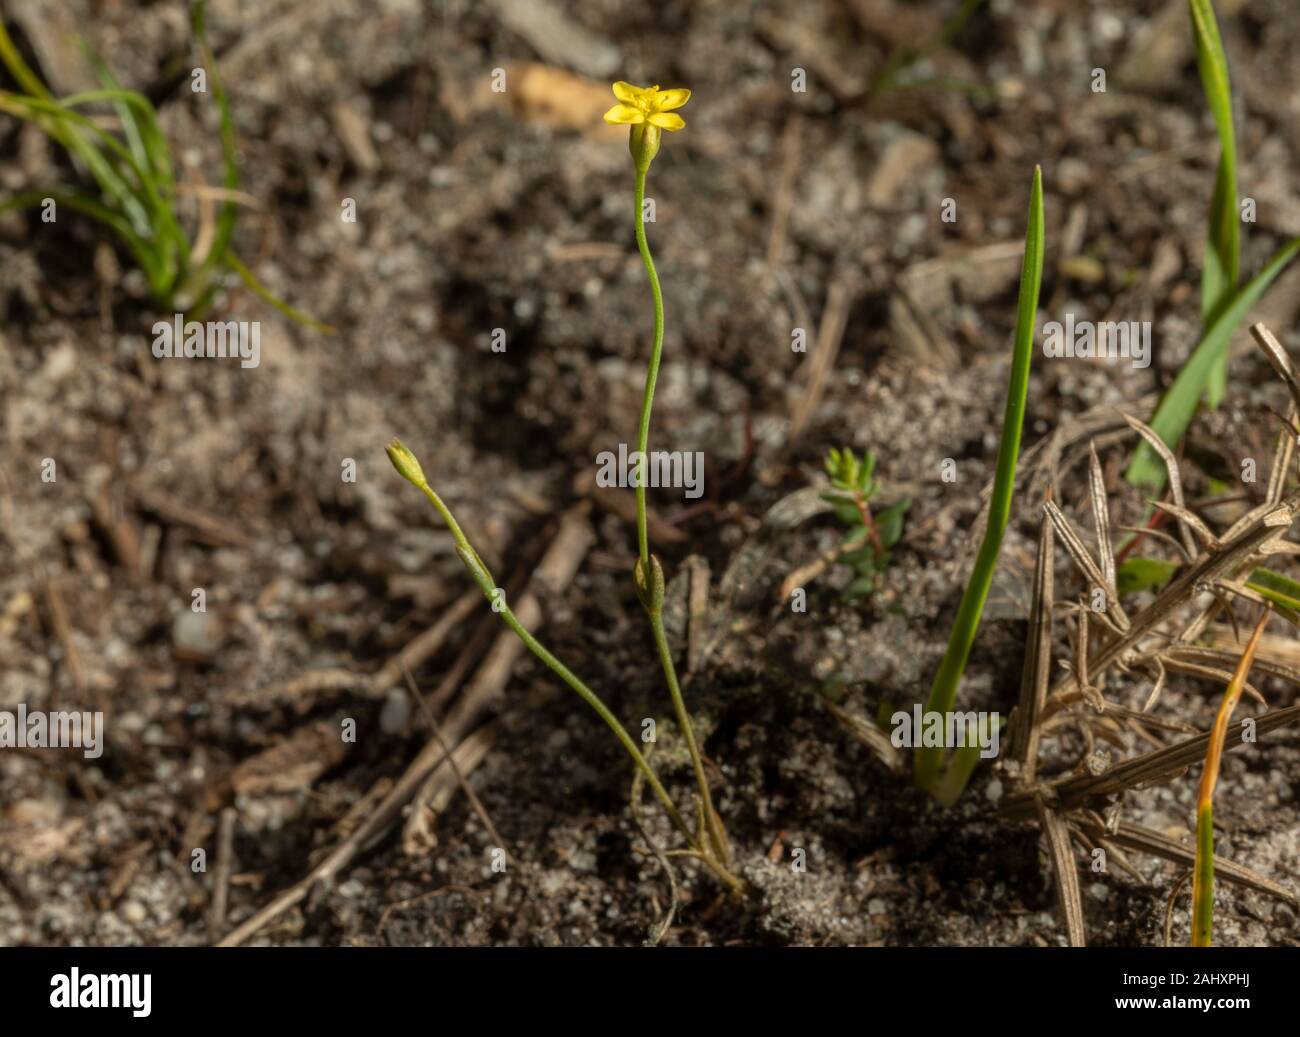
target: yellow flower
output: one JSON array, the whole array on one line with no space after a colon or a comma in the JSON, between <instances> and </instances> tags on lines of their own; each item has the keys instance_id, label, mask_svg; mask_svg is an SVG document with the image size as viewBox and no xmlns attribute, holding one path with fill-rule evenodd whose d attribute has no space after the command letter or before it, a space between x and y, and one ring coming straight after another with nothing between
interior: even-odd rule
<instances>
[{"instance_id":1,"label":"yellow flower","mask_svg":"<svg viewBox=\"0 0 1300 1037\"><path fill-rule=\"evenodd\" d=\"M618 125L633 125L647 123L659 128L674 131L684 128L684 120L672 111L685 105L690 100L691 90L683 88L675 88L661 91L659 87L640 88L619 80L612 85L613 93L620 102L606 112L603 119L608 123Z\"/></svg>"},{"instance_id":2,"label":"yellow flower","mask_svg":"<svg viewBox=\"0 0 1300 1037\"><path fill-rule=\"evenodd\" d=\"M640 88L619 80L612 85L613 92L620 102L604 114L604 121L614 125L629 125L629 147L639 174L642 178L659 149L661 130L677 131L686 124L672 109L680 108L690 100L690 89L678 88L661 91L659 87Z\"/></svg>"}]
</instances>

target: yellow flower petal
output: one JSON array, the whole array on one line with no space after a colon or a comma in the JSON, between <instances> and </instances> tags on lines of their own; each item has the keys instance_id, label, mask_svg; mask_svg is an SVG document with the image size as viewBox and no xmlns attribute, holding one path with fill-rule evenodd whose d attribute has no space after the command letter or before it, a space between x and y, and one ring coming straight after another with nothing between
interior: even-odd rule
<instances>
[{"instance_id":1,"label":"yellow flower petal","mask_svg":"<svg viewBox=\"0 0 1300 1037\"><path fill-rule=\"evenodd\" d=\"M612 89L614 94L619 101L626 103L630 105L635 105L638 99L639 95L643 92L641 88L636 87L624 81L617 81L612 84Z\"/></svg>"},{"instance_id":2,"label":"yellow flower petal","mask_svg":"<svg viewBox=\"0 0 1300 1037\"><path fill-rule=\"evenodd\" d=\"M685 124L683 119L675 113L655 112L648 117L648 121L653 125L657 126L670 131L680 130Z\"/></svg>"},{"instance_id":3,"label":"yellow flower petal","mask_svg":"<svg viewBox=\"0 0 1300 1037\"><path fill-rule=\"evenodd\" d=\"M605 122L616 125L623 124L637 124L645 121L645 116L637 109L625 104L617 104L608 110L603 117Z\"/></svg>"},{"instance_id":4,"label":"yellow flower petal","mask_svg":"<svg viewBox=\"0 0 1300 1037\"><path fill-rule=\"evenodd\" d=\"M659 92L656 101L656 108L660 111L667 112L681 107L689 101L691 96L691 90L684 88L675 88Z\"/></svg>"}]
</instances>

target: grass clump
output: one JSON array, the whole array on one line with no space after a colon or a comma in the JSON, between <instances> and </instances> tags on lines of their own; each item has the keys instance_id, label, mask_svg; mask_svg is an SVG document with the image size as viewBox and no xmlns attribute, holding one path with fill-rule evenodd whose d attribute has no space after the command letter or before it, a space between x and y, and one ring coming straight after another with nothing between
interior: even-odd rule
<instances>
[{"instance_id":1,"label":"grass clump","mask_svg":"<svg viewBox=\"0 0 1300 1037\"><path fill-rule=\"evenodd\" d=\"M293 308L265 288L234 251L232 241L241 201L235 130L228 97L206 38L204 2L191 7L191 29L219 115L219 132L224 164L221 187L199 189L201 207L217 201L215 216L207 209L193 234L182 220L178 206L185 189L177 182L170 143L162 128L156 108L144 94L124 88L101 59L89 54L102 88L58 98L23 58L0 18L0 61L19 90L0 90L0 111L37 127L52 139L96 186L94 190L69 185L27 190L0 201L0 212L52 203L87 215L112 232L126 247L145 277L154 303L163 310L183 311L197 317L207 310L229 274L237 275L258 297L298 323L326 333L333 330ZM115 115L117 134L103 128L95 113Z\"/></svg>"}]
</instances>

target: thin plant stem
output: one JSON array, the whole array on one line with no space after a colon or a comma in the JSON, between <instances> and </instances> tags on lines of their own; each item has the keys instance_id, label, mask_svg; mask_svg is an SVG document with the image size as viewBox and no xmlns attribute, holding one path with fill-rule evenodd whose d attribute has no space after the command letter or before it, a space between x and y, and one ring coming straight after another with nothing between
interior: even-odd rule
<instances>
[{"instance_id":1,"label":"thin plant stem","mask_svg":"<svg viewBox=\"0 0 1300 1037\"><path fill-rule=\"evenodd\" d=\"M662 290L648 242L644 224L643 213L647 169L637 170L635 194L635 220L636 240L651 288L655 323L653 344L645 381L638 430L639 471L636 488L636 501L639 555L642 569L648 576L649 551L646 494L646 485L648 474L648 441L653 400L661 361L664 330L664 312Z\"/></svg>"},{"instance_id":2,"label":"thin plant stem","mask_svg":"<svg viewBox=\"0 0 1300 1037\"><path fill-rule=\"evenodd\" d=\"M704 806L704 815L712 848L724 865L730 865L730 850L718 816L713 805L708 781L693 730L680 688L662 616L662 609L656 609L649 614L658 652L669 688L675 711L686 742L696 780Z\"/></svg>"},{"instance_id":3,"label":"thin plant stem","mask_svg":"<svg viewBox=\"0 0 1300 1037\"><path fill-rule=\"evenodd\" d=\"M454 538L459 556L491 606L527 648L591 707L614 734L663 806L673 824L685 837L690 847L685 853L702 861L733 891L741 894L745 888L692 829L627 730L602 701L596 693L545 648L521 623L509 607L486 566L464 533L451 511L429 484L418 461L400 441L394 440L387 446L388 455L398 472L422 492L438 512Z\"/></svg>"},{"instance_id":4,"label":"thin plant stem","mask_svg":"<svg viewBox=\"0 0 1300 1037\"><path fill-rule=\"evenodd\" d=\"M1198 796L1197 825L1197 846L1194 870L1193 896L1192 946L1207 947L1212 944L1214 863L1213 798L1230 718L1241 696L1260 640L1272 612L1265 609L1241 657L1235 672L1225 691L1211 731Z\"/></svg>"},{"instance_id":5,"label":"thin plant stem","mask_svg":"<svg viewBox=\"0 0 1300 1037\"><path fill-rule=\"evenodd\" d=\"M597 695L541 644L519 621L499 591L490 573L465 535L450 510L427 482L417 485L439 513L455 540L458 554L482 592L507 625L533 654L575 691L604 721L645 776L647 781L674 823L687 837L693 840L691 829L628 732Z\"/></svg>"},{"instance_id":6,"label":"thin plant stem","mask_svg":"<svg viewBox=\"0 0 1300 1037\"><path fill-rule=\"evenodd\" d=\"M664 311L661 285L649 246L643 219L647 166L637 169L635 193L635 227L637 244L650 285L654 312L654 338L646 376L639 420L637 445L639 474L636 482L637 526L640 572L647 588L652 580L646 502L649 434L654 395L661 361L664 331ZM730 853L720 820L714 808L709 785L691 721L684 702L663 623L661 601L652 601L653 595L647 594L643 599L647 610L679 727L687 746L703 806L708 833L713 850L725 866L729 861Z\"/></svg>"}]
</instances>

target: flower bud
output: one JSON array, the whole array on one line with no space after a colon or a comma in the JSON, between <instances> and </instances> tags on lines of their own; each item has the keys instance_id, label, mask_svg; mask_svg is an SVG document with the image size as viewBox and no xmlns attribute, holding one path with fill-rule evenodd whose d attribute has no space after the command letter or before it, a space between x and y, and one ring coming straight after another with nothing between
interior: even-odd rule
<instances>
[{"instance_id":1,"label":"flower bud","mask_svg":"<svg viewBox=\"0 0 1300 1037\"><path fill-rule=\"evenodd\" d=\"M419 462L413 453L398 439L394 438L386 445L386 452L391 462L400 475L415 486L420 487L427 485L427 481Z\"/></svg>"}]
</instances>

